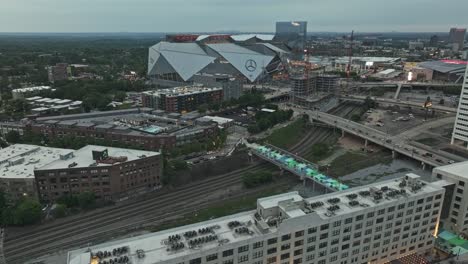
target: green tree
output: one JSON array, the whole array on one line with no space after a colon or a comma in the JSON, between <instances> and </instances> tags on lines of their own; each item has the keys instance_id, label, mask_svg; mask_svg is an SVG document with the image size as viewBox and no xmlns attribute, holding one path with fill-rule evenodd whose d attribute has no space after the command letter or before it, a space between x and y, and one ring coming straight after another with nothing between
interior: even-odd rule
<instances>
[{"instance_id":1,"label":"green tree","mask_svg":"<svg viewBox=\"0 0 468 264\"><path fill-rule=\"evenodd\" d=\"M273 179L272 174L269 172L258 172L254 173L250 172L245 174L242 177L243 184L248 188L252 188L271 182Z\"/></svg>"},{"instance_id":2,"label":"green tree","mask_svg":"<svg viewBox=\"0 0 468 264\"><path fill-rule=\"evenodd\" d=\"M201 113L206 113L208 109L208 105L204 104L200 105L199 105L197 109L198 112Z\"/></svg>"},{"instance_id":3,"label":"green tree","mask_svg":"<svg viewBox=\"0 0 468 264\"><path fill-rule=\"evenodd\" d=\"M127 96L125 92L123 91L118 91L114 93L114 100L116 101L123 102L126 98Z\"/></svg>"},{"instance_id":4,"label":"green tree","mask_svg":"<svg viewBox=\"0 0 468 264\"><path fill-rule=\"evenodd\" d=\"M61 218L65 216L66 216L66 212L67 208L64 204L57 204L57 205L53 211L53 216L56 218Z\"/></svg>"},{"instance_id":5,"label":"green tree","mask_svg":"<svg viewBox=\"0 0 468 264\"><path fill-rule=\"evenodd\" d=\"M18 204L14 211L13 218L14 224L19 225L27 225L36 223L40 221L41 217L41 207L40 203L34 200L27 198L26 198Z\"/></svg>"},{"instance_id":6,"label":"green tree","mask_svg":"<svg viewBox=\"0 0 468 264\"><path fill-rule=\"evenodd\" d=\"M95 194L91 192L83 192L78 195L78 203L81 208L85 209L89 209L94 207L95 205Z\"/></svg>"},{"instance_id":7,"label":"green tree","mask_svg":"<svg viewBox=\"0 0 468 264\"><path fill-rule=\"evenodd\" d=\"M21 138L20 134L16 131L10 131L6 134L5 138L7 141L8 142L14 144L19 143L21 142Z\"/></svg>"}]
</instances>

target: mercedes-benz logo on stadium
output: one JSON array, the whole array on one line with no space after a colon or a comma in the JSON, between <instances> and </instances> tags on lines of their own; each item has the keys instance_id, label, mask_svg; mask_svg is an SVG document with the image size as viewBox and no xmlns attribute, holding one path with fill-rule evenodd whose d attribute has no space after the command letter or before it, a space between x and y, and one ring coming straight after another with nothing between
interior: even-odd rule
<instances>
[{"instance_id":1,"label":"mercedes-benz logo on stadium","mask_svg":"<svg viewBox=\"0 0 468 264\"><path fill-rule=\"evenodd\" d=\"M257 67L257 63L254 60L250 59L248 60L247 60L245 64L245 68L250 72L251 72L255 71Z\"/></svg>"}]
</instances>

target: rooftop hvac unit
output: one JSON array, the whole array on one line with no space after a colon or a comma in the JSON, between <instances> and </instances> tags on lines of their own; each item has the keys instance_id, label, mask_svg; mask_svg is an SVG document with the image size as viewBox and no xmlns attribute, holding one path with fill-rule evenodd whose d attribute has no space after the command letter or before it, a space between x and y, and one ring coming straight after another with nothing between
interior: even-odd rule
<instances>
[{"instance_id":1,"label":"rooftop hvac unit","mask_svg":"<svg viewBox=\"0 0 468 264\"><path fill-rule=\"evenodd\" d=\"M350 200L358 199L357 198L358 195L354 193L351 194L346 195L346 197Z\"/></svg>"},{"instance_id":2,"label":"rooftop hvac unit","mask_svg":"<svg viewBox=\"0 0 468 264\"><path fill-rule=\"evenodd\" d=\"M328 200L327 199L328 203L332 204L336 204L340 202L340 199L338 198L332 198Z\"/></svg>"},{"instance_id":3,"label":"rooftop hvac unit","mask_svg":"<svg viewBox=\"0 0 468 264\"><path fill-rule=\"evenodd\" d=\"M370 196L370 191L360 191L359 194L360 195L364 197Z\"/></svg>"}]
</instances>

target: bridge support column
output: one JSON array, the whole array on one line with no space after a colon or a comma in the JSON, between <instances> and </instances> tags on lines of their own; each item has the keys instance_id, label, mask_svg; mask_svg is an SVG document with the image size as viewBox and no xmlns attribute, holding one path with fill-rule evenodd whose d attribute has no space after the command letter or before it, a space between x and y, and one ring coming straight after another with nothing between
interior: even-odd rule
<instances>
[{"instance_id":1,"label":"bridge support column","mask_svg":"<svg viewBox=\"0 0 468 264\"><path fill-rule=\"evenodd\" d=\"M281 176L284 175L284 169L282 167L278 167L280 168L280 174Z\"/></svg>"},{"instance_id":2,"label":"bridge support column","mask_svg":"<svg viewBox=\"0 0 468 264\"><path fill-rule=\"evenodd\" d=\"M368 147L368 139L365 139L364 147L366 151Z\"/></svg>"},{"instance_id":3,"label":"bridge support column","mask_svg":"<svg viewBox=\"0 0 468 264\"><path fill-rule=\"evenodd\" d=\"M396 151L392 150L392 158L395 159L397 158L398 153Z\"/></svg>"},{"instance_id":4,"label":"bridge support column","mask_svg":"<svg viewBox=\"0 0 468 264\"><path fill-rule=\"evenodd\" d=\"M345 132L346 131L342 130L342 134L341 137L344 138L345 136Z\"/></svg>"},{"instance_id":5,"label":"bridge support column","mask_svg":"<svg viewBox=\"0 0 468 264\"><path fill-rule=\"evenodd\" d=\"M421 162L422 168L424 171L426 168L426 164L423 162Z\"/></svg>"}]
</instances>

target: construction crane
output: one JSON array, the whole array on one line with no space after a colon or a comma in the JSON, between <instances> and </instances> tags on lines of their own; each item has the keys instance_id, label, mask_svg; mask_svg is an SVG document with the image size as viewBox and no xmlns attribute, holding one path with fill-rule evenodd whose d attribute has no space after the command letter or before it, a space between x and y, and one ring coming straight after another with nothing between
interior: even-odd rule
<instances>
[{"instance_id":1,"label":"construction crane","mask_svg":"<svg viewBox=\"0 0 468 264\"><path fill-rule=\"evenodd\" d=\"M348 53L349 59L348 64L346 70L346 74L347 78L346 83L346 93L349 93L349 85L351 74L351 68L353 53L353 49L354 33L354 29L351 33L350 40L348 48Z\"/></svg>"}]
</instances>

